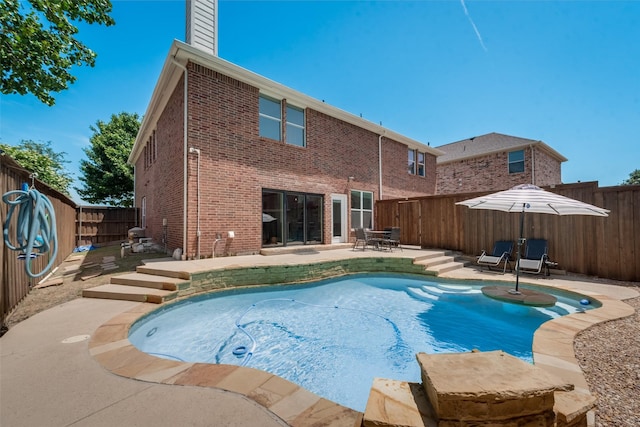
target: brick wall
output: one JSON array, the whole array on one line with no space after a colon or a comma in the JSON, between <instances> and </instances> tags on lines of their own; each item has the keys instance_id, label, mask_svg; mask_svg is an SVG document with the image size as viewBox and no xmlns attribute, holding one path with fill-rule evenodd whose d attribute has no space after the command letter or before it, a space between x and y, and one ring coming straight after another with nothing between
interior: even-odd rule
<instances>
[{"instance_id":1,"label":"brick wall","mask_svg":"<svg viewBox=\"0 0 640 427\"><path fill-rule=\"evenodd\" d=\"M198 65L189 64L189 108L188 146L200 149L200 256L211 256L216 233L223 236L216 253L242 254L259 252L261 245L262 223L262 189L270 189L319 194L324 196L324 212L323 243L331 242L331 193L348 194L351 189L370 191L378 198L378 135L309 108L305 109L307 148L302 148L259 136L259 89ZM139 206L141 196L147 195L147 213L149 233L158 242L162 232L162 218L168 218L169 249L182 246L182 185L183 179L182 84L181 80L159 120L157 126L157 137L159 142L158 159L146 170L136 165L136 202ZM426 154L427 177L420 177L406 173L407 146L383 137L383 194L385 198L408 197L435 194L435 156ZM188 154L188 243L185 253L190 259L197 254L197 154ZM224 239L229 231L234 231L235 239Z\"/></svg>"},{"instance_id":2,"label":"brick wall","mask_svg":"<svg viewBox=\"0 0 640 427\"><path fill-rule=\"evenodd\" d=\"M182 216L183 212L183 196L182 185L184 173L183 168L183 104L183 91L184 83L182 78L177 85L157 123L156 129L157 151L156 159L150 165L145 166L144 156L140 156L135 166L136 177L135 181L136 207L142 207L142 197L146 197L147 217L146 237L152 237L156 243L162 243L163 235L163 219L167 219L167 229L169 249L182 247L183 231Z\"/></svg>"},{"instance_id":3,"label":"brick wall","mask_svg":"<svg viewBox=\"0 0 640 427\"><path fill-rule=\"evenodd\" d=\"M531 150L528 148L524 150L525 160L525 170L521 173L509 173L508 166L508 151L489 154L489 155L440 164L437 167L437 194L448 194L487 191L498 191L508 189L518 184L532 183L532 173ZM561 163L557 160L538 148L534 147L535 169L535 185L542 186L554 184L561 184Z\"/></svg>"}]
</instances>

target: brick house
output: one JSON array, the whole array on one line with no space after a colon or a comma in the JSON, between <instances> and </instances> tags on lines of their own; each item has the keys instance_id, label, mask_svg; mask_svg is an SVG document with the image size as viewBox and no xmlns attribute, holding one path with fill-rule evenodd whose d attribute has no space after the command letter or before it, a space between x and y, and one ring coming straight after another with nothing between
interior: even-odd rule
<instances>
[{"instance_id":1,"label":"brick house","mask_svg":"<svg viewBox=\"0 0 640 427\"><path fill-rule=\"evenodd\" d=\"M135 205L140 208L142 228L157 242L166 242L169 250L181 248L186 259L234 254L258 253L263 247L348 242L351 230L356 227L373 227L374 200L432 195L436 188L436 158L438 150L291 89L226 61L197 45L173 41L128 161L135 166Z\"/></svg>"},{"instance_id":2,"label":"brick house","mask_svg":"<svg viewBox=\"0 0 640 427\"><path fill-rule=\"evenodd\" d=\"M437 194L445 194L505 190L519 184L530 183L540 186L561 184L561 164L568 160L544 142L496 133L483 135L436 147L445 153L437 158Z\"/></svg>"}]
</instances>

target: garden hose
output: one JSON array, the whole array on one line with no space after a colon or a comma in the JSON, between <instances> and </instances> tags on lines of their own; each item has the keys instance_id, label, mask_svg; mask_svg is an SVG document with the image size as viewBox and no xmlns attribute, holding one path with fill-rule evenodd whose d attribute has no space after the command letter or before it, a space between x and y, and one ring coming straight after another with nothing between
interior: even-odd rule
<instances>
[{"instance_id":1,"label":"garden hose","mask_svg":"<svg viewBox=\"0 0 640 427\"><path fill-rule=\"evenodd\" d=\"M11 250L20 251L18 258L25 260L25 270L27 275L32 278L40 277L50 269L55 261L58 249L55 212L49 199L43 194L33 188L29 189L24 184L23 190L9 191L3 195L2 199L9 207L6 220L3 227L3 236L5 245ZM33 259L50 251L48 264L38 273L33 273L31 263ZM17 208L17 217L15 238L16 244L12 243L9 234L9 229L15 209Z\"/></svg>"}]
</instances>

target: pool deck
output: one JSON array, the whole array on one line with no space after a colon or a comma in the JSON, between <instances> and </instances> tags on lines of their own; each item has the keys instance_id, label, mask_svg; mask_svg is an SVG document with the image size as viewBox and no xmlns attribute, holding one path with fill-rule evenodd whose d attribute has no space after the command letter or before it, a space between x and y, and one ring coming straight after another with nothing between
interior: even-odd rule
<instances>
[{"instance_id":1,"label":"pool deck","mask_svg":"<svg viewBox=\"0 0 640 427\"><path fill-rule=\"evenodd\" d=\"M43 425L52 426L175 425L208 426L353 426L362 424L362 414L321 398L278 377L256 370L232 366L177 362L159 359L137 351L126 339L129 325L143 314L158 307L154 304L102 299L80 298L40 313L11 328L0 340L0 425L23 426ZM535 364L575 384L575 392L588 395L588 388L573 353L573 338L581 331L596 323L630 315L634 310L622 301L639 295L634 289L582 280L567 276L538 277L525 275L520 282L571 290L599 299L604 306L586 313L571 315L545 323L535 334L533 347ZM430 251L410 250L387 252L340 250L310 250L304 252L232 257L191 261L177 261L154 263L156 267L195 272L246 266L306 264L357 257L394 257L417 258ZM499 281L514 281L514 276L480 271L473 266L439 275L443 277Z\"/></svg>"}]
</instances>

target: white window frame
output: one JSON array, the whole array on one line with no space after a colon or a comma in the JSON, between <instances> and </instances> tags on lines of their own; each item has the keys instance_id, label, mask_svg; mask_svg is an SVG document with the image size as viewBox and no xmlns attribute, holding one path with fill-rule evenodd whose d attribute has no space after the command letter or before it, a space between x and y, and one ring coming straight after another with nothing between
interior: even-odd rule
<instances>
[{"instance_id":1,"label":"white window frame","mask_svg":"<svg viewBox=\"0 0 640 427\"><path fill-rule=\"evenodd\" d=\"M416 175L416 150L410 149L408 149L408 173L412 175Z\"/></svg>"},{"instance_id":2,"label":"white window frame","mask_svg":"<svg viewBox=\"0 0 640 427\"><path fill-rule=\"evenodd\" d=\"M524 173L525 171L525 150L523 149L521 150L517 150L509 152L508 153L508 173L511 174ZM520 160L514 160L516 161L511 160L511 155L516 153L522 153L522 159ZM518 164L519 163L523 164L521 170L513 171L511 169L512 165Z\"/></svg>"},{"instance_id":3,"label":"white window frame","mask_svg":"<svg viewBox=\"0 0 640 427\"><path fill-rule=\"evenodd\" d=\"M417 175L420 176L425 177L426 175L426 154L423 152L417 152Z\"/></svg>"},{"instance_id":4,"label":"white window frame","mask_svg":"<svg viewBox=\"0 0 640 427\"><path fill-rule=\"evenodd\" d=\"M260 137L277 140L278 141L282 141L282 101L268 96L260 93L259 98L275 103L279 104L279 116L277 117L268 114L262 111L259 105L259 118L263 118L270 121L277 122L278 126L278 135L277 139L272 137L273 136L263 134L263 128L259 125L259 133Z\"/></svg>"},{"instance_id":5,"label":"white window frame","mask_svg":"<svg viewBox=\"0 0 640 427\"><path fill-rule=\"evenodd\" d=\"M306 118L306 114L305 109L288 104L286 106L286 124L287 130L285 138L287 144L302 147L306 147L306 130L305 126ZM295 143L291 142L289 136L289 127L297 128L302 130L302 145ZM289 111L290 109L298 111L302 113L302 124L294 123L289 120Z\"/></svg>"},{"instance_id":6,"label":"white window frame","mask_svg":"<svg viewBox=\"0 0 640 427\"><path fill-rule=\"evenodd\" d=\"M363 224L364 213L368 211L371 215L371 227L374 223L373 211L374 201L374 197L373 192L358 190L350 190L350 200L352 199L355 193L359 193L360 203L360 208L355 208L352 206L350 206L350 210L351 226L352 229L364 227ZM364 194L370 194L371 205L371 209L364 209ZM359 214L359 224L353 224L353 216L354 212Z\"/></svg>"}]
</instances>

